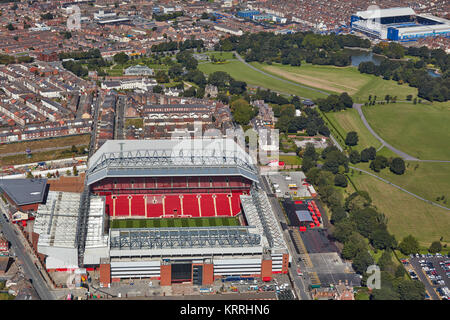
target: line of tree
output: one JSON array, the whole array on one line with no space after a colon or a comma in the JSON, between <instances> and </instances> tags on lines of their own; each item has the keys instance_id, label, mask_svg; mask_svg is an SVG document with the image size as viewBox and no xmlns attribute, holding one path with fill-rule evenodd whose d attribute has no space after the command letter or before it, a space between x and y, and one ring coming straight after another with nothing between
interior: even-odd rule
<instances>
[{"instance_id":1,"label":"line of tree","mask_svg":"<svg viewBox=\"0 0 450 320\"><path fill-rule=\"evenodd\" d=\"M421 60L414 62L409 60L407 61L396 61L388 59L383 59L379 65L376 65L371 61L359 63L358 70L362 73L372 74L377 76L381 76L386 80L394 80L400 83L407 83L412 87L418 87L418 96L431 101L446 101L450 99L450 71L445 72L441 77L433 77L428 74L425 61L421 59Z\"/></svg>"},{"instance_id":2,"label":"line of tree","mask_svg":"<svg viewBox=\"0 0 450 320\"><path fill-rule=\"evenodd\" d=\"M344 110L348 108L352 108L353 104L353 99L349 96L347 92L344 92L339 95L333 94L330 95L325 98L320 98L316 100L316 103L321 111L326 112L335 111L339 111Z\"/></svg>"},{"instance_id":3,"label":"line of tree","mask_svg":"<svg viewBox=\"0 0 450 320\"><path fill-rule=\"evenodd\" d=\"M30 63L34 61L34 58L33 58L29 56L22 56L16 57L8 55L0 54L0 64L6 64L4 65L19 63Z\"/></svg>"},{"instance_id":4,"label":"line of tree","mask_svg":"<svg viewBox=\"0 0 450 320\"><path fill-rule=\"evenodd\" d=\"M302 60L315 64L327 65L346 66L350 65L351 61L350 55L344 49L344 47L357 47L370 48L370 41L351 35L339 35L333 34L327 35L317 34L310 32L300 32L292 34L279 35L269 32L261 32L259 33L245 34L241 36L233 36L223 39L215 46L215 50L220 51L229 51L236 50L239 54L244 55L246 61L249 62L253 61L269 63L275 62L297 66L301 65Z\"/></svg>"},{"instance_id":5,"label":"line of tree","mask_svg":"<svg viewBox=\"0 0 450 320\"><path fill-rule=\"evenodd\" d=\"M183 11L176 11L176 12L164 14L154 14L152 18L159 22L164 21L170 20L172 19L176 19L176 18L184 15Z\"/></svg>"},{"instance_id":6,"label":"line of tree","mask_svg":"<svg viewBox=\"0 0 450 320\"><path fill-rule=\"evenodd\" d=\"M151 48L152 53L153 52L172 52L178 50L183 51L191 49L196 49L199 51L204 48L204 41L202 40L188 39L184 41L172 41L172 40L153 45Z\"/></svg>"}]
</instances>

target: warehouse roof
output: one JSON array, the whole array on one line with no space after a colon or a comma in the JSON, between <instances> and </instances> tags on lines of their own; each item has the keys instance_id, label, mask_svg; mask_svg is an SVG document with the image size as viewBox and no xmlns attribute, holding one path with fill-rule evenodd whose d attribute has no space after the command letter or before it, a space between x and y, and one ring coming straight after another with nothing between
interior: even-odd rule
<instances>
[{"instance_id":1,"label":"warehouse roof","mask_svg":"<svg viewBox=\"0 0 450 320\"><path fill-rule=\"evenodd\" d=\"M46 192L47 184L47 179L0 179L0 190L6 194L15 204L19 206L24 205L36 203L43 203Z\"/></svg>"}]
</instances>

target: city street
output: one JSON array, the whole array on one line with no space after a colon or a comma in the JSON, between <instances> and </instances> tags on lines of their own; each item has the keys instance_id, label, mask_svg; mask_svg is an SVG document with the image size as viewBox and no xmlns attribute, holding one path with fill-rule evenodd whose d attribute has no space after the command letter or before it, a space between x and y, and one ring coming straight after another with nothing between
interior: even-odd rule
<instances>
[{"instance_id":1,"label":"city street","mask_svg":"<svg viewBox=\"0 0 450 320\"><path fill-rule=\"evenodd\" d=\"M31 279L32 284L39 296L43 300L53 300L54 298L47 285L40 272L30 257L30 253L28 253L26 249L22 243L17 232L9 222L7 222L3 215L4 211L3 208L0 213L0 221L5 237L9 240L14 251L18 259L22 262L22 266L25 274L27 276Z\"/></svg>"}]
</instances>

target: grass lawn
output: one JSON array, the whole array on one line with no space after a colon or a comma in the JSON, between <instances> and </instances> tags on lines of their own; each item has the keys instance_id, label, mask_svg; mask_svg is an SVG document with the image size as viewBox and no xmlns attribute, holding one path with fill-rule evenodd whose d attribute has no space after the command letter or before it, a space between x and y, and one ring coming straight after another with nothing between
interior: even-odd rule
<instances>
[{"instance_id":1,"label":"grass lawn","mask_svg":"<svg viewBox=\"0 0 450 320\"><path fill-rule=\"evenodd\" d=\"M420 159L437 160L450 160L450 150L449 146L450 136L450 130L447 129L450 122L450 105L443 103L433 103L432 105L403 103L389 104L363 107L363 111L370 125L382 138L395 147L407 153Z\"/></svg>"},{"instance_id":2,"label":"grass lawn","mask_svg":"<svg viewBox=\"0 0 450 320\"><path fill-rule=\"evenodd\" d=\"M142 118L129 118L125 120L125 127L131 126L133 125L137 128L143 128L144 124L144 119Z\"/></svg>"},{"instance_id":3,"label":"grass lawn","mask_svg":"<svg viewBox=\"0 0 450 320\"><path fill-rule=\"evenodd\" d=\"M380 177L385 179L403 188L426 199L450 208L450 163L436 163L408 161L406 163L407 168L403 175L397 175L391 172L388 168L384 169L377 173L372 171L369 167L369 163L361 163L357 164L357 167L373 173ZM437 201L436 198L444 196L446 199Z\"/></svg>"},{"instance_id":4,"label":"grass lawn","mask_svg":"<svg viewBox=\"0 0 450 320\"><path fill-rule=\"evenodd\" d=\"M176 228L185 227L198 227L221 226L239 226L240 224L238 218L234 217L220 217L216 218L215 217L211 218L173 218L151 219L115 219L111 221L111 228L165 228L178 227Z\"/></svg>"},{"instance_id":5,"label":"grass lawn","mask_svg":"<svg viewBox=\"0 0 450 320\"><path fill-rule=\"evenodd\" d=\"M198 65L198 69L204 73L209 74L218 71L222 71L226 72L235 79L241 81L245 81L248 85L266 88L274 91L306 97L313 99L322 97L324 99L325 95L315 91L304 88L298 87L294 85L273 79L250 68L241 62L239 61L229 61L228 63L224 64L203 63Z\"/></svg>"},{"instance_id":6,"label":"grass lawn","mask_svg":"<svg viewBox=\"0 0 450 320\"><path fill-rule=\"evenodd\" d=\"M279 155L279 161L285 162L286 165L301 165L302 163L302 159L297 156L281 155Z\"/></svg>"},{"instance_id":7,"label":"grass lawn","mask_svg":"<svg viewBox=\"0 0 450 320\"><path fill-rule=\"evenodd\" d=\"M31 163L43 161L49 161L54 160L72 158L73 154L70 147L66 149L49 151L32 153L32 157L28 158L26 154L21 154L12 156L8 156L0 158L0 165L2 166L11 165L15 165ZM78 150L83 150L90 147L87 145L83 145L85 146L78 147L77 146ZM75 154L75 156L88 155L79 152L78 154Z\"/></svg>"},{"instance_id":8,"label":"grass lawn","mask_svg":"<svg viewBox=\"0 0 450 320\"><path fill-rule=\"evenodd\" d=\"M327 118L331 121L336 129L340 132L340 133L344 140L347 134L347 133L353 131L357 132L359 140L357 145L353 147L355 149L359 151L372 146L377 149L381 146L381 142L378 141L369 131L364 125L356 109L346 109L348 110L337 112L332 112L326 113Z\"/></svg>"},{"instance_id":9,"label":"grass lawn","mask_svg":"<svg viewBox=\"0 0 450 320\"><path fill-rule=\"evenodd\" d=\"M204 54L208 55L210 57L214 56L217 59L222 59L229 60L236 59L234 58L233 57L233 52L228 52L212 51L204 52Z\"/></svg>"},{"instance_id":10,"label":"grass lawn","mask_svg":"<svg viewBox=\"0 0 450 320\"><path fill-rule=\"evenodd\" d=\"M82 135L77 135L65 137L56 138L48 139L44 139L32 141L17 142L6 144L0 145L0 155L2 154L18 152L25 152L27 148L30 148L32 152L43 148L60 147L66 146L70 147L73 145L85 144L89 144L90 140L90 134L84 134Z\"/></svg>"},{"instance_id":11,"label":"grass lawn","mask_svg":"<svg viewBox=\"0 0 450 320\"><path fill-rule=\"evenodd\" d=\"M443 237L442 243L450 245L450 212L429 204L379 180L366 174L355 173L351 178L359 190L364 190L369 192L374 204L380 212L384 213L388 219L388 229L396 238L399 242L406 236L410 234L417 238L422 247L428 248L432 241L436 241Z\"/></svg>"},{"instance_id":12,"label":"grass lawn","mask_svg":"<svg viewBox=\"0 0 450 320\"><path fill-rule=\"evenodd\" d=\"M376 95L378 100L388 94L392 96L397 96L397 100L404 100L410 94L416 97L417 89L405 84L400 86L396 81L390 80L383 80L382 78L367 74L361 74L355 66L344 67L313 65L305 62L299 67L295 67L279 64L268 65L254 62L252 65L267 72L298 83L335 93L347 92L352 96L355 102L363 102L367 101L369 95Z\"/></svg>"}]
</instances>

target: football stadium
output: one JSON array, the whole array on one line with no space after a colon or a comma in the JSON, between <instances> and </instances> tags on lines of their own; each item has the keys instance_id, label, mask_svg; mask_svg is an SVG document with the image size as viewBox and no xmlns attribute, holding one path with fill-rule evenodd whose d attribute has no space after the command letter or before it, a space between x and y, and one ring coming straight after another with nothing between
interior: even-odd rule
<instances>
[{"instance_id":1,"label":"football stadium","mask_svg":"<svg viewBox=\"0 0 450 320\"><path fill-rule=\"evenodd\" d=\"M89 159L84 192L80 194L50 191L46 203L39 207L34 229L40 234L38 244L39 252L46 254L46 266L48 270L65 270L79 267L99 269L102 286L128 278L146 278L160 280L161 285L184 282L200 285L212 284L215 279L226 277L259 277L267 281L276 273L288 273L289 256L282 232L273 212L267 194L260 188L258 171L249 155L233 139L187 139L183 140L108 140Z\"/></svg>"},{"instance_id":2,"label":"football stadium","mask_svg":"<svg viewBox=\"0 0 450 320\"><path fill-rule=\"evenodd\" d=\"M416 14L414 10L410 8L390 8L388 9L379 9L363 11L359 11L351 17L351 24L352 30L366 35L370 37L384 40L401 41L399 42L413 41L427 37L441 36L450 37L450 21L446 19L426 14Z\"/></svg>"}]
</instances>

